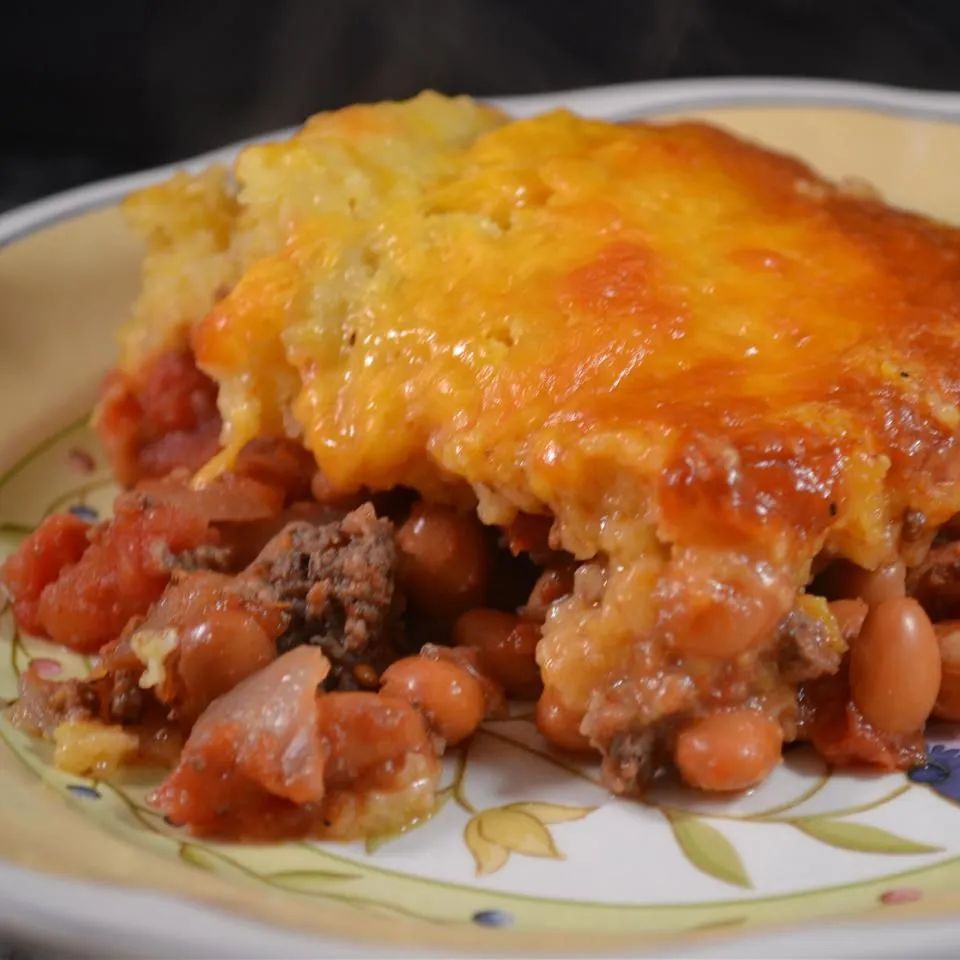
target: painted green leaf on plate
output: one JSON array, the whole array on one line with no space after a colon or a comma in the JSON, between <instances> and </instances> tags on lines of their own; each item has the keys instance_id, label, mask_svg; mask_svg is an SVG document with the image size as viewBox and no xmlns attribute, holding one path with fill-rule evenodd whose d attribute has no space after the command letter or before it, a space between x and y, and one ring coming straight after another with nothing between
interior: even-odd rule
<instances>
[{"instance_id":1,"label":"painted green leaf on plate","mask_svg":"<svg viewBox=\"0 0 960 960\"><path fill-rule=\"evenodd\" d=\"M752 884L737 850L727 838L704 820L689 814L675 811L667 814L676 840L687 859L699 870L723 882L750 889Z\"/></svg>"},{"instance_id":2,"label":"painted green leaf on plate","mask_svg":"<svg viewBox=\"0 0 960 960\"><path fill-rule=\"evenodd\" d=\"M793 821L793 825L807 835L831 846L853 851L882 854L920 854L938 852L941 848L907 839L875 826L823 817L811 817Z\"/></svg>"}]
</instances>

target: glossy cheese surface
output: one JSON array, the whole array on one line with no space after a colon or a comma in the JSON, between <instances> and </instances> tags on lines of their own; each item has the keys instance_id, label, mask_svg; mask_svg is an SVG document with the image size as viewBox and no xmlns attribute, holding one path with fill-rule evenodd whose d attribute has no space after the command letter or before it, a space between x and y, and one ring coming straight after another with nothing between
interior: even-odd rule
<instances>
[{"instance_id":1,"label":"glossy cheese surface","mask_svg":"<svg viewBox=\"0 0 960 960\"><path fill-rule=\"evenodd\" d=\"M226 450L200 477L215 473L252 435L283 432L303 438L332 485L343 488L413 486L430 498L477 503L484 520L507 524L518 510L554 516L554 542L583 559L600 557L602 582L581 584L540 647L547 685L574 678L567 701L584 710L596 685L614 677L662 675L678 635L704 635L704 623L726 623L737 636L769 634L824 549L872 568L903 550L904 517L914 539L960 510L957 444L960 390L960 232L890 208L869 194L828 184L803 164L699 123L613 125L559 112L517 122L465 100L426 94L405 104L384 104L319 115L289 141L248 148L237 161L237 194L224 185L207 228L192 221L147 260L147 283L167 294L165 338L189 338L201 366L219 382ZM208 270L185 298L158 257L200 237L212 252L193 268ZM143 303L125 335L125 363L134 366L156 341L157 306ZM133 205L185 209L166 189Z\"/></svg>"},{"instance_id":2,"label":"glossy cheese surface","mask_svg":"<svg viewBox=\"0 0 960 960\"><path fill-rule=\"evenodd\" d=\"M556 514L577 554L616 549L607 540L618 513L652 524L661 540L718 547L753 545L767 552L831 538L837 549L870 566L892 551L904 509L922 509L935 523L958 506L953 486L960 317L960 239L956 232L834 188L800 164L699 124L615 126L559 113L511 123L468 103L429 96L405 105L382 105L319 116L292 140L246 150L237 166L240 190L230 290L206 315L190 318L198 361L221 382L223 408L234 443L263 430L301 431L330 480L339 486L410 484L434 491L466 480L494 520L515 508Z\"/></svg>"}]
</instances>

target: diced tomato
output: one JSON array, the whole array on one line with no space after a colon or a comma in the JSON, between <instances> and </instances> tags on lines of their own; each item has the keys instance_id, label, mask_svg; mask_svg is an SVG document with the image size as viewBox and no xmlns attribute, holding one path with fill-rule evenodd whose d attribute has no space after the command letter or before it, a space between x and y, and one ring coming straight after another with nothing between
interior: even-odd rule
<instances>
[{"instance_id":1,"label":"diced tomato","mask_svg":"<svg viewBox=\"0 0 960 960\"><path fill-rule=\"evenodd\" d=\"M197 367L193 354L188 349L159 354L147 367L137 394L137 398L152 429L158 435L193 430L199 422L215 415L217 387L213 381Z\"/></svg>"},{"instance_id":2,"label":"diced tomato","mask_svg":"<svg viewBox=\"0 0 960 960\"><path fill-rule=\"evenodd\" d=\"M875 730L861 714L851 699L845 673L807 684L805 693L812 716L808 727L810 739L817 751L830 764L837 767L869 766L887 771L907 769L923 761L924 745L922 733L899 735Z\"/></svg>"},{"instance_id":3,"label":"diced tomato","mask_svg":"<svg viewBox=\"0 0 960 960\"><path fill-rule=\"evenodd\" d=\"M114 475L121 484L131 486L140 478L164 476L176 467L184 467L192 472L214 455L219 447L220 416L216 405L217 385L198 368L191 351L175 350L158 355L136 376L117 370L108 375L103 385L94 425L112 463Z\"/></svg>"},{"instance_id":4,"label":"diced tomato","mask_svg":"<svg viewBox=\"0 0 960 960\"><path fill-rule=\"evenodd\" d=\"M138 459L140 451L140 426L143 416L143 412L128 378L118 370L113 370L105 378L100 390L100 398L94 418L94 425L111 465L114 477L121 484L132 485L140 474Z\"/></svg>"},{"instance_id":5,"label":"diced tomato","mask_svg":"<svg viewBox=\"0 0 960 960\"><path fill-rule=\"evenodd\" d=\"M92 529L90 525L72 514L67 513L50 516L26 538L15 553L9 557L0 569L0 578L6 585L13 599L13 608L18 624L29 633L38 634L44 632L39 613L41 595L46 587L57 579L65 568L77 563L89 546L88 534Z\"/></svg>"},{"instance_id":6,"label":"diced tomato","mask_svg":"<svg viewBox=\"0 0 960 960\"><path fill-rule=\"evenodd\" d=\"M198 720L184 748L177 768L151 796L151 802L177 823L187 824L195 833L266 839L306 833L315 811L303 810L300 805L321 803L325 790L324 772L330 748L317 731L317 689L329 671L329 661L317 647L301 646L292 650L215 701Z\"/></svg>"},{"instance_id":7,"label":"diced tomato","mask_svg":"<svg viewBox=\"0 0 960 960\"><path fill-rule=\"evenodd\" d=\"M216 537L204 517L181 506L161 503L151 504L138 494L123 494L116 499L114 519L93 528L90 544L76 563L62 568L56 580L47 584L40 595L36 622L41 632L55 641L82 652L92 652L119 635L132 616L143 614L161 594L170 579L172 555L214 542Z\"/></svg>"},{"instance_id":8,"label":"diced tomato","mask_svg":"<svg viewBox=\"0 0 960 960\"><path fill-rule=\"evenodd\" d=\"M321 835L331 828L348 832L367 796L395 796L400 819L408 808L422 814L405 801L404 790L414 790L414 805L425 784L402 779L405 758L420 754L422 771L438 772L427 726L418 711L405 701L370 693L323 693L320 686L330 667L324 655L315 647L300 645L214 702L200 718L187 742L177 767L149 800L175 822L187 825L193 832L249 840L273 840L294 836Z\"/></svg>"},{"instance_id":9,"label":"diced tomato","mask_svg":"<svg viewBox=\"0 0 960 960\"><path fill-rule=\"evenodd\" d=\"M204 488L195 490L185 482L186 476L144 481L136 491L118 496L113 520L91 527L72 514L55 515L44 522L5 563L0 573L12 596L18 623L29 632L45 636L81 652L92 652L118 637L131 617L144 614L167 586L177 555L219 542L214 523L271 523L283 513L284 490L252 478L226 473Z\"/></svg>"},{"instance_id":10,"label":"diced tomato","mask_svg":"<svg viewBox=\"0 0 960 960\"><path fill-rule=\"evenodd\" d=\"M329 747L326 777L328 788L386 786L405 755L412 752L429 751L427 729L420 713L405 700L364 692L337 692L322 696L318 703L318 726Z\"/></svg>"},{"instance_id":11,"label":"diced tomato","mask_svg":"<svg viewBox=\"0 0 960 960\"><path fill-rule=\"evenodd\" d=\"M245 592L239 579L209 571L196 571L169 585L144 619L134 616L122 636L104 646L92 675L84 680L57 680L44 677L36 663L23 673L19 698L12 716L16 725L33 733L49 734L60 721L73 718L94 719L106 724L148 725L143 744L152 757L170 758L174 744L211 702L272 661L276 655L276 639L287 624L283 608L250 590ZM152 679L145 690L138 682L145 676ZM131 708L129 691L137 694Z\"/></svg>"},{"instance_id":12,"label":"diced tomato","mask_svg":"<svg viewBox=\"0 0 960 960\"><path fill-rule=\"evenodd\" d=\"M141 446L137 455L136 473L126 479L115 471L116 479L128 486L133 484L138 477L164 477L176 468L184 468L191 472L197 470L217 453L220 447L220 420L211 418L199 424L191 431L179 431L161 436Z\"/></svg>"}]
</instances>

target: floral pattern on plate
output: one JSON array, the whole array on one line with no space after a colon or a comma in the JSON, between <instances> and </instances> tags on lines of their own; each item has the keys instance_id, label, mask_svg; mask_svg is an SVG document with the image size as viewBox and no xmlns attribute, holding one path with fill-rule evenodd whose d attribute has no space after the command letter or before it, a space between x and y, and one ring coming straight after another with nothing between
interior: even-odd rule
<instances>
[{"instance_id":1,"label":"floral pattern on plate","mask_svg":"<svg viewBox=\"0 0 960 960\"><path fill-rule=\"evenodd\" d=\"M144 798L160 774L131 770L112 783L80 779L51 768L49 747L0 722L0 738L37 776L108 831L177 860L187 869L210 873L286 896L440 925L465 924L491 928L592 930L685 930L749 924L806 913L900 907L956 883L960 870L960 748L951 730L935 731L927 763L904 776L832 775L808 749L794 749L768 783L736 799L696 795L669 781L641 799L611 798L599 783L597 767L550 751L529 720L529 705L516 705L509 720L487 724L472 741L445 759L446 776L432 817L401 835L369 838L365 844L290 843L273 846L222 844L192 838L148 806ZM0 478L0 555L12 549L44 515L66 508L90 520L108 513L114 487L97 466L87 427L79 423L53 437ZM14 699L18 675L32 660L51 676L72 676L89 670L89 661L17 631L9 609L0 614L0 696Z\"/></svg>"}]
</instances>

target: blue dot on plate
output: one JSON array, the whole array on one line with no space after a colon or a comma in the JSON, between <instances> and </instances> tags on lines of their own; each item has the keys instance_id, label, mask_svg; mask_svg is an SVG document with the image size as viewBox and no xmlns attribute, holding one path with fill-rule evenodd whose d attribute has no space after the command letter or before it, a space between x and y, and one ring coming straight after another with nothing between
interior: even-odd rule
<instances>
[{"instance_id":1,"label":"blue dot on plate","mask_svg":"<svg viewBox=\"0 0 960 960\"><path fill-rule=\"evenodd\" d=\"M504 927L512 925L514 921L513 916L505 911L495 909L483 910L474 913L471 919L477 925L488 927Z\"/></svg>"},{"instance_id":2,"label":"blue dot on plate","mask_svg":"<svg viewBox=\"0 0 960 960\"><path fill-rule=\"evenodd\" d=\"M102 796L96 788L80 784L71 784L67 786L68 791L76 796L88 799L98 799Z\"/></svg>"},{"instance_id":3,"label":"blue dot on plate","mask_svg":"<svg viewBox=\"0 0 960 960\"><path fill-rule=\"evenodd\" d=\"M93 523L99 519L99 514L97 510L84 504L74 504L68 508L69 512L79 518Z\"/></svg>"}]
</instances>

